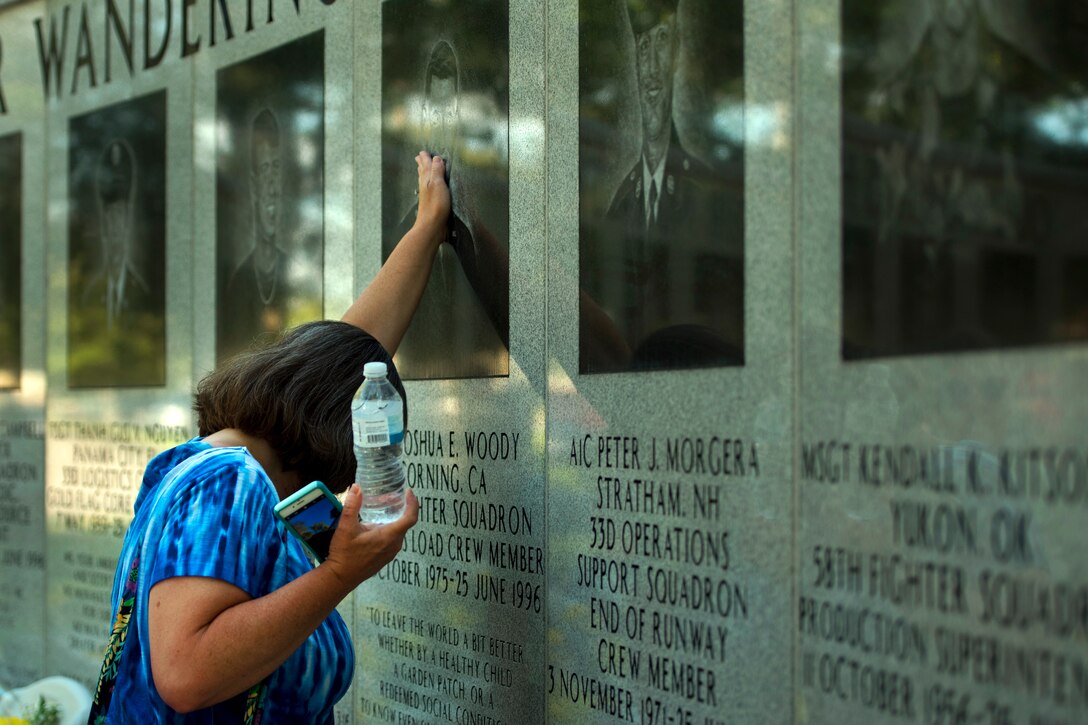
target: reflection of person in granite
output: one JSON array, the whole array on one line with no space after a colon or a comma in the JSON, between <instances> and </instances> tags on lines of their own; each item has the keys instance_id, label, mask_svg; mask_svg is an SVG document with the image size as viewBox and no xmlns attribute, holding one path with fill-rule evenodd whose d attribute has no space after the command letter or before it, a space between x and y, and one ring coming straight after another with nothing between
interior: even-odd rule
<instances>
[{"instance_id":1,"label":"reflection of person in granite","mask_svg":"<svg viewBox=\"0 0 1088 725\"><path fill-rule=\"evenodd\" d=\"M106 332L118 331L135 315L144 313L149 305L150 288L133 263L135 199L137 184L137 169L134 155L127 142L116 140L108 143L100 158L95 176L95 185L101 248L101 266L85 287L82 297L85 303L102 306L105 311Z\"/></svg>"},{"instance_id":2,"label":"reflection of person in granite","mask_svg":"<svg viewBox=\"0 0 1088 725\"><path fill-rule=\"evenodd\" d=\"M472 189L466 188L458 156L462 127L460 115L461 93L460 66L455 48L446 40L438 40L428 54L421 111L425 147L431 152L448 159L449 183L453 200L453 211L449 216L445 242L437 254L431 282L424 294L416 320L402 347L405 358L403 365L407 377L465 377L494 373L494 360L477 361L472 357L490 348L504 348L508 343L509 315L507 254L476 213ZM416 216L414 205L405 216L398 230L401 234ZM418 369L411 363L417 360L426 360ZM443 355L438 362L431 360L436 353Z\"/></svg>"},{"instance_id":3,"label":"reflection of person in granite","mask_svg":"<svg viewBox=\"0 0 1088 725\"><path fill-rule=\"evenodd\" d=\"M583 290L581 297L582 364L596 371L633 367L655 368L736 364L743 361L743 351L728 343L717 328L722 311L706 300L698 301L692 289L684 289L681 270L695 268L697 251L710 236L729 237L728 228L743 218L743 209L732 196L717 196L709 190L716 185L715 172L683 147L674 120L673 92L682 39L678 25L677 0L627 0L626 7L634 42L638 103L642 134L640 153L616 190L604 219L608 243L618 248L619 269L609 271L623 278L621 302L611 317ZM618 339L625 340L622 347L615 344Z\"/></svg>"},{"instance_id":4,"label":"reflection of person in granite","mask_svg":"<svg viewBox=\"0 0 1088 725\"><path fill-rule=\"evenodd\" d=\"M225 313L221 318L226 327L220 338L223 348L219 354L221 360L245 348L260 334L280 332L286 326L286 303L289 292L285 278L287 255L282 247L282 231L280 227L283 199L282 165L283 161L281 131L275 115L265 107L254 117L251 128L249 194L252 213L253 247L229 277L225 290L225 299L220 301Z\"/></svg>"}]
</instances>

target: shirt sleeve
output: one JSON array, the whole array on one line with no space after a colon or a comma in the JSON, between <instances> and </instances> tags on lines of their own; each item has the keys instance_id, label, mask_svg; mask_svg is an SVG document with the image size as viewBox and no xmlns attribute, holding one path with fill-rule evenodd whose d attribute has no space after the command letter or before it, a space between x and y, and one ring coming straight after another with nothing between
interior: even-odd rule
<instances>
[{"instance_id":1,"label":"shirt sleeve","mask_svg":"<svg viewBox=\"0 0 1088 725\"><path fill-rule=\"evenodd\" d=\"M162 530L157 544L148 542L152 552L149 585L153 586L164 579L183 576L211 577L233 584L254 598L270 593L276 565L285 549L285 535L272 512L278 498L263 472L243 459L236 459L204 471L190 481L181 481L162 513Z\"/></svg>"}]
</instances>

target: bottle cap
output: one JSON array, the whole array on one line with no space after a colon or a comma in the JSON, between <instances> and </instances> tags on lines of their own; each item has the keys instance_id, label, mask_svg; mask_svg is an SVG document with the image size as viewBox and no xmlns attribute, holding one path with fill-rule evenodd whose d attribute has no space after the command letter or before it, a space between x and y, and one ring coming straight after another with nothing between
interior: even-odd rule
<instances>
[{"instance_id":1,"label":"bottle cap","mask_svg":"<svg viewBox=\"0 0 1088 725\"><path fill-rule=\"evenodd\" d=\"M364 373L365 377L370 378L383 377L387 376L387 365L383 362L369 362L364 365Z\"/></svg>"}]
</instances>

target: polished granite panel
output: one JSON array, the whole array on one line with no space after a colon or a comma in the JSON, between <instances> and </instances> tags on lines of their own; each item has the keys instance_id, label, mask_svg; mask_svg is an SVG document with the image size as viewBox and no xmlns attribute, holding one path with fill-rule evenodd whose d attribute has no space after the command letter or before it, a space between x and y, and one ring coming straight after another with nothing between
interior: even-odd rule
<instances>
[{"instance_id":1,"label":"polished granite panel","mask_svg":"<svg viewBox=\"0 0 1088 725\"><path fill-rule=\"evenodd\" d=\"M353 95L354 7L342 2L327 6L304 2L297 13L293 4L275 3L270 21L266 5L255 6L251 28L247 20L247 2L236 1L226 4L234 23L235 37L194 55L194 312L194 381L199 380L227 350L217 343L217 331L225 322L234 328L237 345L309 320L342 315L354 297L354 222ZM248 309L262 311L259 322L240 326L235 318L239 300L226 294L238 262L256 253L259 219L254 206L263 182L249 171L257 118L265 108L275 117L281 147L279 192L265 192L274 207L271 214L287 264L277 281L280 299ZM353 722L350 691L335 709L337 724ZM355 620L351 596L338 609L350 628ZM290 83L277 70L285 63L290 65Z\"/></svg>"},{"instance_id":2,"label":"polished granite panel","mask_svg":"<svg viewBox=\"0 0 1088 725\"><path fill-rule=\"evenodd\" d=\"M788 2L748 3L742 7L745 69L743 81L744 213L744 366L588 375L580 373L579 310L586 310L586 290L579 288L579 70L583 65L578 2L551 3L549 15L548 238L549 317L548 478L548 715L551 722L783 722L791 712L790 698L766 695L781 688L790 667L792 493L791 386L792 273L790 256L791 152L791 7ZM680 31L710 7L692 3L680 7ZM625 3L612 3L612 17L626 31ZM727 44L740 30L720 29ZM739 221L722 217L724 227Z\"/></svg>"},{"instance_id":3,"label":"polished granite panel","mask_svg":"<svg viewBox=\"0 0 1088 725\"><path fill-rule=\"evenodd\" d=\"M70 388L121 388L156 387L165 385L165 267L167 91L158 90L70 117L68 128L69 147L68 166L67 380Z\"/></svg>"},{"instance_id":4,"label":"polished granite panel","mask_svg":"<svg viewBox=\"0 0 1088 725\"><path fill-rule=\"evenodd\" d=\"M1086 104L1084 46L1088 39L1083 2L1055 2L1047 13L1035 14L1019 3L938 3L931 6L898 1L843 3L841 21L843 359L862 360L992 349L1038 348L1088 339L1088 254L1082 210L1088 176L1088 140L1081 131Z\"/></svg>"},{"instance_id":5,"label":"polished granite panel","mask_svg":"<svg viewBox=\"0 0 1088 725\"><path fill-rule=\"evenodd\" d=\"M22 283L23 233L23 134L18 130L0 137L0 179L5 192L0 196L0 255L6 262L0 275L0 390L18 390L21 384L22 362Z\"/></svg>"},{"instance_id":6,"label":"polished granite panel","mask_svg":"<svg viewBox=\"0 0 1088 725\"><path fill-rule=\"evenodd\" d=\"M590 373L742 366L745 362L745 44L742 2L640 4L580 2L579 41L579 372Z\"/></svg>"},{"instance_id":7,"label":"polished granite panel","mask_svg":"<svg viewBox=\"0 0 1088 725\"><path fill-rule=\"evenodd\" d=\"M324 224L325 36L321 29L216 70L216 205L216 360L221 363L250 347L255 338L271 335L321 316L323 292Z\"/></svg>"},{"instance_id":8,"label":"polished granite panel","mask_svg":"<svg viewBox=\"0 0 1088 725\"><path fill-rule=\"evenodd\" d=\"M53 65L45 116L46 226L47 306L45 476L47 536L46 673L68 675L91 687L96 680L111 622L110 593L117 556L145 464L155 453L190 436L189 392L192 382L192 180L192 69L169 42L158 64L144 70L142 49L134 48L132 72L114 37L106 35L104 6L68 10L79 15L79 23L70 20L71 43L87 52L66 56L65 64ZM84 328L77 347L71 344L72 319L68 310L84 311L70 284L80 259L69 252L75 248L107 278L113 261L133 262L132 250L148 250L153 243L166 252L161 259L146 254L139 262L163 265L161 278L125 276L125 296L134 290L163 300L158 340L131 335L113 338L108 322ZM94 381L71 375L87 357L95 361L104 351L116 356L113 365L122 376L131 361L157 359L157 376L115 381L109 367L96 367ZM152 210L132 203L146 174L160 175L159 241L132 221ZM124 115L147 97L164 102L163 125L149 128L142 114ZM103 124L92 138L71 132L80 120L118 113L116 124ZM63 29L64 3L49 3L43 29ZM125 313L124 297L105 294L100 307L106 316ZM87 180L70 165L83 156L103 166ZM115 256L100 252L96 261L94 240L117 239ZM142 36L142 8L124 25L130 34ZM166 24L154 14L149 25L153 41ZM142 139L156 136L165 155L145 153L152 145ZM93 39L110 37L110 53ZM76 238L87 241L84 247L73 246ZM80 34L92 40L77 43Z\"/></svg>"},{"instance_id":9,"label":"polished granite panel","mask_svg":"<svg viewBox=\"0 0 1088 725\"><path fill-rule=\"evenodd\" d=\"M422 148L445 159L452 203L447 232L411 325L397 351L396 362L404 379L447 379L504 376L509 373L510 207L510 43L509 3L490 0L464 0L455 6L432 0L399 0L382 5L382 207L383 257L388 257L416 217L418 173L409 160Z\"/></svg>"},{"instance_id":10,"label":"polished granite panel","mask_svg":"<svg viewBox=\"0 0 1088 725\"><path fill-rule=\"evenodd\" d=\"M508 377L408 381L409 417L405 450L410 482L422 504L420 522L411 532L401 557L356 592L356 720L362 722L386 718L413 718L417 721L541 722L544 705L545 530L544 499L544 200L541 190L544 184L544 15L537 3L510 3L509 124L510 288ZM382 11L400 0L374 7L368 3L357 6L357 167L369 175L358 178L358 279L362 286L381 262L380 208L385 183L369 173L381 160L380 138ZM402 161L411 168L411 154Z\"/></svg>"},{"instance_id":11,"label":"polished granite panel","mask_svg":"<svg viewBox=\"0 0 1088 725\"><path fill-rule=\"evenodd\" d=\"M1037 50L1055 62L1085 25L1081 3L1060 3L1033 18L1018 3L845 3L800 4L799 302L800 328L800 438L798 442L797 653L795 684L798 722L845 723L903 720L979 722L1075 722L1083 719L1088 700L1082 604L1088 567L1083 552L1083 506L1088 463L1083 434L1088 416L1082 392L1088 360L1084 346L1020 339L1018 315L1048 310L1046 320L1064 318L1054 296L1081 272L1053 275L1053 259L1086 248L1075 218L1056 213L1078 196L1083 209L1086 175L1074 169L1083 147L1050 158L1035 156L1039 139L1006 144L1028 113L1043 118L1084 113L1066 102L1069 86L1042 103L1010 93L1008 72L1038 92ZM1022 261L1003 266L996 288L984 280L986 247L1018 254ZM929 100L912 106L925 121L920 133L902 125L906 97L919 93ZM1039 293L980 337L990 313L1011 309L1029 288ZM870 143L867 163L884 165L874 179L856 157L861 143ZM1037 324L1034 328L1054 342L1076 328ZM858 115L861 101L885 105L884 115ZM961 61L931 65L942 52L959 49ZM1023 208L1006 194L1018 189L1036 200ZM955 283L924 267L947 267L953 259ZM1047 80L1059 86L1070 78L1051 65ZM1085 80L1082 49L1077 74L1081 97ZM1021 221L1047 219L1026 233ZM933 184L954 184L935 198Z\"/></svg>"},{"instance_id":12,"label":"polished granite panel","mask_svg":"<svg viewBox=\"0 0 1088 725\"><path fill-rule=\"evenodd\" d=\"M448 14L420 33L429 61L445 41L467 78L455 103L466 128L455 166L502 171L455 180L455 210L503 234L443 249L432 281L454 306L429 320L451 319L457 361L424 354L433 379L411 380L406 463L422 512L398 559L339 606L356 638L356 684L336 709L335 722L682 723L1079 722L1088 706L1085 561L1078 517L1088 491L1084 391L1085 219L1084 3L1064 0L1037 14L1025 2L653 0L479 1L495 37L467 34L469 3L204 0L147 4L156 15L146 27L138 0L109 20L104 2L0 4L0 186L12 183L17 146L20 192L0 201L0 256L20 260L0 273L0 686L58 673L93 683L109 624L113 566L143 467L151 455L192 435L190 388L220 357L216 329L245 328L225 294L238 268L254 279L268 330L318 316L338 318L383 262L383 208L403 208L413 149L383 143L383 132L443 122L427 89L422 67L382 65L415 49L405 9ZM150 304L110 294L111 250L136 252L127 286L155 296L153 333L129 334L119 354L110 323ZM486 318L497 297L453 273L466 263L503 271L506 333L484 343L464 320ZM249 259L274 236L294 292L281 310ZM33 19L60 22L69 13L67 56L42 74ZM684 197L692 204L667 239L619 208L658 192L657 223ZM642 135L669 128L663 175L638 173ZM16 312L6 302L13 267L21 273ZM131 112L148 98L164 104L156 113ZM671 87L652 74L675 61ZM106 294L73 289L103 277ZM690 175L711 191L689 195Z\"/></svg>"},{"instance_id":13,"label":"polished granite panel","mask_svg":"<svg viewBox=\"0 0 1088 725\"><path fill-rule=\"evenodd\" d=\"M293 4L279 3L253 11L252 29L247 21L247 2L237 0L227 4L236 35L194 55L194 257L197 267L194 292L194 320L205 321L195 332L196 377L211 369L220 358L296 324L325 316L339 318L354 296L351 276L353 220L352 93L353 9L349 4L301 4L297 14ZM254 174L253 159L265 149L264 139L278 141L279 175ZM253 262L265 248L274 250L276 273L260 277ZM291 67L286 78L277 69Z\"/></svg>"},{"instance_id":14,"label":"polished granite panel","mask_svg":"<svg viewBox=\"0 0 1088 725\"><path fill-rule=\"evenodd\" d=\"M3 582L0 592L0 687L20 686L41 677L44 672L45 590L44 398L45 392L43 324L44 320L44 168L37 161L43 154L42 104L33 38L21 32L45 4L34 2L0 11L0 35L3 39L3 73L0 78L0 207L0 245L4 261L0 273L0 502L0 566Z\"/></svg>"}]
</instances>

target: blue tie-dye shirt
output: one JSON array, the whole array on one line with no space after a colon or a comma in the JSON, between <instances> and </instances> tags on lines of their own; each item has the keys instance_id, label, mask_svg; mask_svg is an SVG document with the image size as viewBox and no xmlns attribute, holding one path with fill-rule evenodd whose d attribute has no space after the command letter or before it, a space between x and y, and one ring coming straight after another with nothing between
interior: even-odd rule
<instances>
[{"instance_id":1,"label":"blue tie-dye shirt","mask_svg":"<svg viewBox=\"0 0 1088 725\"><path fill-rule=\"evenodd\" d=\"M166 705L156 691L151 672L147 621L148 593L155 584L172 576L208 576L236 585L255 599L270 593L313 568L300 544L272 514L279 495L257 462L245 448L213 448L197 438L156 456L148 465L135 506L135 516L124 541L113 589L113 611L117 612L132 563L140 558L134 615L130 620L108 715L108 723L240 723L244 695L187 715L178 715ZM263 723L333 723L333 705L347 692L354 668L354 654L349 632L341 617L334 611L292 656L270 676L263 714ZM166 477L178 465L180 476Z\"/></svg>"}]
</instances>

